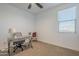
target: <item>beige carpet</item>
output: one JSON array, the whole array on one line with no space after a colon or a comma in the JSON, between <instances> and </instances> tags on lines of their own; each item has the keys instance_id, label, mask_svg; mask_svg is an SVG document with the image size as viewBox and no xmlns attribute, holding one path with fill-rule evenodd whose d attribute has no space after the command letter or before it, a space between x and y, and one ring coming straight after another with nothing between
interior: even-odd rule
<instances>
[{"instance_id":1,"label":"beige carpet","mask_svg":"<svg viewBox=\"0 0 79 59\"><path fill-rule=\"evenodd\" d=\"M24 51L17 54L15 55L18 56L79 56L79 52L68 49L63 48L53 45L40 42L33 42L33 49L31 48L24 50Z\"/></svg>"}]
</instances>

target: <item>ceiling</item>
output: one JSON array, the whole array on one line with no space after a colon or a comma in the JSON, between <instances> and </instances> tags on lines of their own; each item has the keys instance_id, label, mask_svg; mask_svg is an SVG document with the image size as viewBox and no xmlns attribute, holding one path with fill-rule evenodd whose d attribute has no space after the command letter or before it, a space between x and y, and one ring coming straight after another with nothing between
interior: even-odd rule
<instances>
[{"instance_id":1,"label":"ceiling","mask_svg":"<svg viewBox=\"0 0 79 59\"><path fill-rule=\"evenodd\" d=\"M41 8L37 7L37 5L33 3L32 2L32 6L31 9L28 9L28 5L30 4L26 3L10 3L10 5L14 6L20 9L22 9L31 13L35 14L45 10L50 8L54 8L56 6L60 4L61 3L41 3L39 4L43 5L44 8Z\"/></svg>"}]
</instances>

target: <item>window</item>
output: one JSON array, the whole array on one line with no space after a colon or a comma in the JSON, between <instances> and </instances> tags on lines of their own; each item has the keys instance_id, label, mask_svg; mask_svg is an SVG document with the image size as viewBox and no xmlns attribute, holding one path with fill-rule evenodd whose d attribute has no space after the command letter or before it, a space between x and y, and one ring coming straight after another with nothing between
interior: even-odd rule
<instances>
[{"instance_id":1,"label":"window","mask_svg":"<svg viewBox=\"0 0 79 59\"><path fill-rule=\"evenodd\" d=\"M75 32L75 25L76 13L76 7L71 7L73 8L68 8L60 11L58 12L58 16L59 28L59 32Z\"/></svg>"}]
</instances>

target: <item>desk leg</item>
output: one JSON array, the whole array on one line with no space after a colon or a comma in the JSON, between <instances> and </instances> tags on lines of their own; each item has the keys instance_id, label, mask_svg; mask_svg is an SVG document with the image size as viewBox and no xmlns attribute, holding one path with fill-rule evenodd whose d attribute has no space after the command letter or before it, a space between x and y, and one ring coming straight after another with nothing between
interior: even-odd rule
<instances>
[{"instance_id":1,"label":"desk leg","mask_svg":"<svg viewBox=\"0 0 79 59\"><path fill-rule=\"evenodd\" d=\"M32 44L32 40L30 40L29 45L32 49L33 48Z\"/></svg>"},{"instance_id":2,"label":"desk leg","mask_svg":"<svg viewBox=\"0 0 79 59\"><path fill-rule=\"evenodd\" d=\"M8 54L10 57L10 41L8 41Z\"/></svg>"}]
</instances>

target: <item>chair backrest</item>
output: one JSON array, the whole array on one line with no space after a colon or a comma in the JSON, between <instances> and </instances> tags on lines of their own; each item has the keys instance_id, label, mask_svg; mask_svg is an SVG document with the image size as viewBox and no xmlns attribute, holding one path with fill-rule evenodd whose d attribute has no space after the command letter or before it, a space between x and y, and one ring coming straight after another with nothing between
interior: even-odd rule
<instances>
[{"instance_id":1,"label":"chair backrest","mask_svg":"<svg viewBox=\"0 0 79 59\"><path fill-rule=\"evenodd\" d=\"M37 36L36 32L33 32L32 35L32 37L36 37Z\"/></svg>"},{"instance_id":2,"label":"chair backrest","mask_svg":"<svg viewBox=\"0 0 79 59\"><path fill-rule=\"evenodd\" d=\"M22 44L26 41L24 40L17 40L19 41L15 41L14 40L13 45L19 44Z\"/></svg>"}]
</instances>

